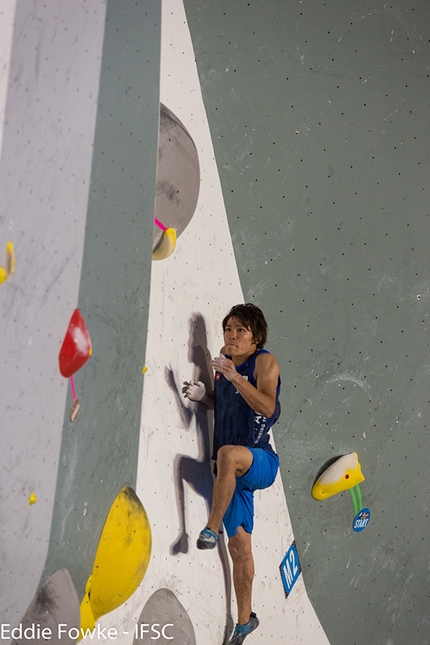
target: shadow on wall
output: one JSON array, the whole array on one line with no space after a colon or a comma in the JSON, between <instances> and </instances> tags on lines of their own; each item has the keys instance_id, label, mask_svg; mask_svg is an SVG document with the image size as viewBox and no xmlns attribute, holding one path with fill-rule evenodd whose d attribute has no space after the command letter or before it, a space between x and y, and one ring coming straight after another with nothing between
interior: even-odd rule
<instances>
[{"instance_id":1,"label":"shadow on wall","mask_svg":"<svg viewBox=\"0 0 430 645\"><path fill-rule=\"evenodd\" d=\"M184 403L172 369L167 367L165 373L167 382L175 397L180 415L185 427L190 429L194 417L196 425L199 454L198 460L187 455L177 454L174 463L177 501L180 524L180 532L176 541L171 545L170 550L171 556L180 553L189 553L189 538L186 527L187 523L185 507L184 484L185 481L196 494L204 499L208 516L210 510L212 494L213 478L211 463L211 450L213 435L213 412L203 404L191 403L191 407L187 407ZM191 378L196 381L203 381L208 391L213 391L213 371L210 365L211 356L207 344L207 334L205 321L201 314L197 313L190 318L189 325L188 360L193 366ZM223 572L225 586L226 610L227 621L225 635L230 634L234 625L231 613L231 581L229 561L226 546L224 540L218 540L218 550Z\"/></svg>"}]
</instances>

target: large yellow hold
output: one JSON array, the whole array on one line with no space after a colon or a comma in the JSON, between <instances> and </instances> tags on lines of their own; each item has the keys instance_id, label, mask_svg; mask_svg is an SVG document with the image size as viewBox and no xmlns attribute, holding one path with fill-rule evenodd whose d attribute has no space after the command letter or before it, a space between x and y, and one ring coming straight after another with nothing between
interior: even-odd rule
<instances>
[{"instance_id":1,"label":"large yellow hold","mask_svg":"<svg viewBox=\"0 0 430 645\"><path fill-rule=\"evenodd\" d=\"M138 588L147 570L150 558L152 541L150 525L146 512L139 499L131 487L125 487L120 491L113 504L108 515L101 535L94 562L92 574L88 580L81 606L81 634L94 629L96 621L102 616L122 605Z\"/></svg>"},{"instance_id":2,"label":"large yellow hold","mask_svg":"<svg viewBox=\"0 0 430 645\"><path fill-rule=\"evenodd\" d=\"M318 477L313 486L312 491L312 497L317 500L323 500L340 492L351 489L361 482L365 479L361 471L361 468L356 451L340 457L333 463Z\"/></svg>"}]
</instances>

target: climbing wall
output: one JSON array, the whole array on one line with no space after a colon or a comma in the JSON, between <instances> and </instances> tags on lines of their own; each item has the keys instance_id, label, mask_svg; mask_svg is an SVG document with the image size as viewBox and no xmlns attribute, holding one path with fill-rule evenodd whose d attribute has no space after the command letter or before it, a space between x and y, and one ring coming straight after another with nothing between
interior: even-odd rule
<instances>
[{"instance_id":1,"label":"climbing wall","mask_svg":"<svg viewBox=\"0 0 430 645\"><path fill-rule=\"evenodd\" d=\"M196 550L196 539L207 520L213 478L209 458L213 416L200 405L184 400L181 391L183 381L192 378L203 380L212 387L213 373L208 360L218 354L223 343L221 321L232 305L243 300L211 139L201 95L192 45L181 0L171 0L163 2L163 13L160 100L175 115L194 142L199 161L199 197L193 217L178 239L175 252L165 260L152 264L151 291L137 491L152 521L153 551L151 563L141 588L130 602L136 619L143 600L169 588L183 607L183 621L187 615L193 627L193 634L183 638L182 643L221 643L227 640L237 616L231 580L231 564L223 535L219 549L209 552ZM254 643L295 643L303 640L324 644L328 642L310 604L298 569L299 562L293 560L291 573L298 580L286 599L280 567L294 539L281 481L279 476L273 488L256 495L256 528L253 538L257 574L254 586L255 609L261 621L261 627L252 637ZM160 618L160 610L151 612L145 606L140 621ZM169 218L172 206L166 204L159 216ZM194 173L190 172L186 190L192 190ZM181 202L181 190L174 193Z\"/></svg>"},{"instance_id":2,"label":"climbing wall","mask_svg":"<svg viewBox=\"0 0 430 645\"><path fill-rule=\"evenodd\" d=\"M0 99L1 141L0 186L0 266L7 267L6 246L12 244L16 270L0 286L1 353L0 370L1 395L0 424L2 439L0 489L0 522L2 534L0 550L0 621L15 623L22 617L36 591L46 558L53 507L68 380L61 377L58 365L59 350L78 297L99 79L105 8L102 4L89 15L82 4L71 2L55 9L35 1L31 13L26 2L3 4L1 17L2 77Z\"/></svg>"},{"instance_id":3,"label":"climbing wall","mask_svg":"<svg viewBox=\"0 0 430 645\"><path fill-rule=\"evenodd\" d=\"M78 304L93 339L93 360L77 374L77 396L81 397L82 413L76 424L69 421L69 410L73 400L69 396L63 433L49 551L44 573L45 578L63 565L70 571L80 597L91 573L103 523L118 493L125 486L135 487L140 421L152 244L152 224L156 191L156 169L158 145L159 87L160 3L125 4L113 1L107 5L90 184ZM63 545L66 534L69 547L65 555Z\"/></svg>"},{"instance_id":4,"label":"climbing wall","mask_svg":"<svg viewBox=\"0 0 430 645\"><path fill-rule=\"evenodd\" d=\"M221 319L234 303L253 300L264 309L270 326L269 346L282 366L282 416L274 430L274 439L282 470L273 487L256 496L254 607L262 623L249 643L403 643L411 633L418 645L430 640L427 613L427 533L428 287L428 157L429 9L424 0L309 2L234 3L169 0L162 2L49 3L6 0L0 9L0 245L1 386L0 429L3 446L0 467L0 621L2 641L46 643L46 633L22 634L36 624L49 631L51 642L74 644L84 629L84 641L137 643L176 641L185 644L226 642L237 616L225 539L214 552L198 552L194 542L207 517L212 485L210 450L213 414L182 398L182 381L193 377L212 383L209 361L222 346Z\"/></svg>"},{"instance_id":5,"label":"climbing wall","mask_svg":"<svg viewBox=\"0 0 430 645\"><path fill-rule=\"evenodd\" d=\"M184 644L226 642L237 616L231 580L231 566L224 539L215 553L198 553L194 542L207 517L213 479L209 459L213 416L188 401L186 406L180 392L182 379L199 376L211 385L210 359L222 345L220 322L228 308L243 298L185 13L180 0L164 2L160 68L160 4L110 1L90 17L84 5L53 8L36 3L31 14L19 0L3 17L5 73L1 175L2 192L1 231L4 252L1 267L3 390L9 406L2 408L2 434L6 447L2 462L1 507L3 532L1 556L1 632L3 641L74 643L79 639L128 643L176 640ZM326 638L306 594L280 476L272 488L257 496L254 544L257 572L254 601L262 624L253 640L292 643L304 638L325 645Z\"/></svg>"},{"instance_id":6,"label":"climbing wall","mask_svg":"<svg viewBox=\"0 0 430 645\"><path fill-rule=\"evenodd\" d=\"M258 3L248 1L209 3L189 0L185 3L245 301L253 301L267 312L271 325L270 344L281 362L283 375L283 418L274 430L290 514L310 598L332 645L372 643L399 644L411 639L418 645L430 642L428 615L428 478L426 473L429 449L429 267L427 247L430 232L429 183L430 10L427 1L306 1ZM311 498L311 489L319 469L332 457L357 452L365 479L360 486L364 504L372 512L368 526L358 534L351 529L355 510L349 491L318 502Z\"/></svg>"},{"instance_id":7,"label":"climbing wall","mask_svg":"<svg viewBox=\"0 0 430 645\"><path fill-rule=\"evenodd\" d=\"M135 508L143 557L149 549L142 507L133 495L136 477L148 305L156 179L159 108L160 3L108 2L88 7L81 2L29 3L16 1L16 12L2 13L2 60L10 73L3 93L4 111L0 173L0 250L1 372L1 432L4 448L1 457L0 623L4 624L63 623L79 629L81 601L97 555L105 562L98 548L101 534L115 500L119 509L107 527L124 517ZM58 361L73 312L79 308L84 326L71 325L72 344ZM87 348L86 362L76 373L71 349ZM78 418L72 422L70 412L74 399L81 399ZM114 605L104 598L100 612ZM56 613L47 617L46 610L55 605ZM139 577L130 583L133 591L140 581ZM90 347L86 344L84 328L90 336ZM116 533L103 541L120 539Z\"/></svg>"}]
</instances>

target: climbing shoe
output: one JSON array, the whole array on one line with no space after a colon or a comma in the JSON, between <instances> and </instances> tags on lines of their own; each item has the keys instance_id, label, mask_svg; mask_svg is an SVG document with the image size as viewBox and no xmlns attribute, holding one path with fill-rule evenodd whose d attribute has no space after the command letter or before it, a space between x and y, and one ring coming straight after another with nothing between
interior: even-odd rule
<instances>
[{"instance_id":1,"label":"climbing shoe","mask_svg":"<svg viewBox=\"0 0 430 645\"><path fill-rule=\"evenodd\" d=\"M216 546L218 539L218 535L210 529L206 527L206 528L201 531L198 538L197 543L197 549L212 549Z\"/></svg>"},{"instance_id":2,"label":"climbing shoe","mask_svg":"<svg viewBox=\"0 0 430 645\"><path fill-rule=\"evenodd\" d=\"M241 645L246 637L259 626L259 620L256 615L253 611L250 615L250 619L248 623L244 625L236 625L234 632L230 640L227 645Z\"/></svg>"}]
</instances>

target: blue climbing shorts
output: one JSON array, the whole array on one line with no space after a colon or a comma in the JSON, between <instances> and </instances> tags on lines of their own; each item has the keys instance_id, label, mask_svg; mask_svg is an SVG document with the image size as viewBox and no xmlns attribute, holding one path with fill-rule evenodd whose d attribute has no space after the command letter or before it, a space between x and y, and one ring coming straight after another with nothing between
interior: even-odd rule
<instances>
[{"instance_id":1,"label":"blue climbing shorts","mask_svg":"<svg viewBox=\"0 0 430 645\"><path fill-rule=\"evenodd\" d=\"M223 522L229 538L233 537L237 532L238 527L242 526L246 532L252 533L254 522L254 491L264 489L270 487L273 483L276 477L279 466L279 457L273 452L259 448L247 448L253 453L253 462L249 470L242 476L236 478L236 488L230 503L223 518Z\"/></svg>"}]
</instances>

